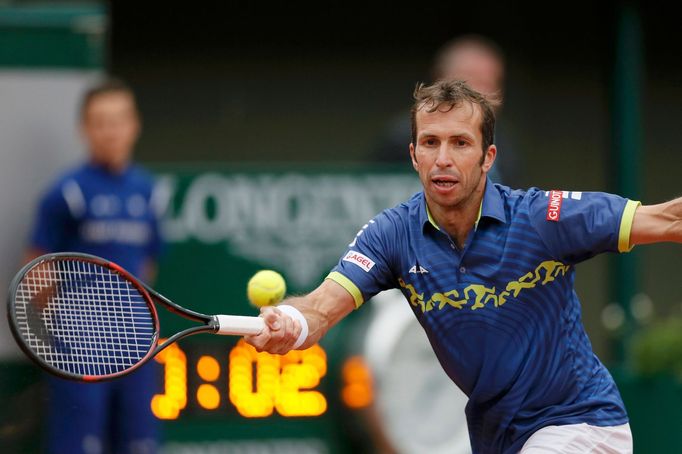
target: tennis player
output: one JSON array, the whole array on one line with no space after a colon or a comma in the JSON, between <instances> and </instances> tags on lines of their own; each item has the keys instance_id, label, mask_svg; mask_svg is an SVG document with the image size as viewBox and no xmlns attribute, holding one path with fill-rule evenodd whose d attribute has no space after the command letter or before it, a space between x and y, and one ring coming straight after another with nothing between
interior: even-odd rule
<instances>
[{"instance_id":1,"label":"tennis player","mask_svg":"<svg viewBox=\"0 0 682 454\"><path fill-rule=\"evenodd\" d=\"M329 328L380 291L399 287L422 325L445 372L469 397L466 413L473 453L631 453L633 448L627 413L613 378L593 352L581 320L580 304L574 289L575 265L601 252L628 252L634 245L659 242L682 242L682 198L657 205L643 206L638 202L605 193L572 191L516 190L492 182L486 177L498 153L493 143L495 118L491 106L483 96L458 80L417 87L412 112L411 160L424 188L409 200L376 216L365 225L323 283L308 295L286 299L283 307L266 307L260 310L268 329L246 340L259 350L282 354L293 348L306 348L319 341Z\"/></svg>"},{"instance_id":2,"label":"tennis player","mask_svg":"<svg viewBox=\"0 0 682 454\"><path fill-rule=\"evenodd\" d=\"M131 161L134 147L140 133L140 122L133 92L127 85L117 79L103 81L92 87L83 95L80 126L89 154L86 161L57 178L41 198L26 261L48 252L72 251L93 254L115 262L148 282L153 278L156 259L161 247L157 210L152 207L152 179L149 173ZM83 384L51 376L47 377L49 395L47 417L47 435L46 452L50 454L93 454L102 453L153 454L158 450L159 423L150 410L149 402L160 386L159 371L156 364L150 363L120 380L91 384Z\"/></svg>"}]
</instances>

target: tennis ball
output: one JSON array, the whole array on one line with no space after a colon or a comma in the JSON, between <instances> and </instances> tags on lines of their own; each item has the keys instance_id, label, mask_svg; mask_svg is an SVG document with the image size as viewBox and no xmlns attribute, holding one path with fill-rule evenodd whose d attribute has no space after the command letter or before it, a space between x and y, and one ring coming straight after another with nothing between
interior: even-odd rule
<instances>
[{"instance_id":1,"label":"tennis ball","mask_svg":"<svg viewBox=\"0 0 682 454\"><path fill-rule=\"evenodd\" d=\"M284 279L278 272L271 270L261 270L252 276L247 285L247 296L252 305L259 307L270 305L275 305L281 301L285 294L286 290L286 284Z\"/></svg>"}]
</instances>

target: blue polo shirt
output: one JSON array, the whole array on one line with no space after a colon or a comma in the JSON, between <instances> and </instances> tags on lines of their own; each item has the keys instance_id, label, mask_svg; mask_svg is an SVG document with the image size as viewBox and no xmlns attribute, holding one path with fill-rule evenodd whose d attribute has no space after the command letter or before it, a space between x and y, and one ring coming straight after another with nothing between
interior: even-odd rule
<instances>
[{"instance_id":1,"label":"blue polo shirt","mask_svg":"<svg viewBox=\"0 0 682 454\"><path fill-rule=\"evenodd\" d=\"M445 231L441 230L429 214L423 193L416 194L407 202L382 212L363 227L328 277L348 290L358 306L382 290L397 288L401 290L424 329L445 372L469 397L466 413L473 453L517 453L532 433L545 426L584 423L599 426L621 425L628 421L624 405L612 377L593 352L581 320L580 302L574 290L575 265L601 252L628 252L631 226L638 203L611 194L591 192L528 190L514 190L487 180L478 220L461 251Z\"/></svg>"},{"instance_id":2,"label":"blue polo shirt","mask_svg":"<svg viewBox=\"0 0 682 454\"><path fill-rule=\"evenodd\" d=\"M155 208L153 200L153 180L150 174L138 165L130 165L120 173L112 173L105 167L91 163L86 163L62 175L46 192L41 199L31 239L31 246L47 252L70 251L88 253L113 261L140 278L146 260L157 258L161 245L158 222L159 210Z\"/></svg>"}]
</instances>

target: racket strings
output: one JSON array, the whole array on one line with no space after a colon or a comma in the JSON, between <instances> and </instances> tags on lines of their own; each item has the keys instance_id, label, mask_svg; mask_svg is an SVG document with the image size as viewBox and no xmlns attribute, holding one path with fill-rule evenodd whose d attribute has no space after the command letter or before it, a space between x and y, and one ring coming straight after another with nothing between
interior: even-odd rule
<instances>
[{"instance_id":1,"label":"racket strings","mask_svg":"<svg viewBox=\"0 0 682 454\"><path fill-rule=\"evenodd\" d=\"M77 375L106 376L126 370L141 360L151 348L155 339L155 324L153 316L145 298L131 282L115 271L92 262L69 259L58 259L42 262L27 272L17 288L15 302L18 329L26 344L35 354L52 366L64 372Z\"/></svg>"}]
</instances>

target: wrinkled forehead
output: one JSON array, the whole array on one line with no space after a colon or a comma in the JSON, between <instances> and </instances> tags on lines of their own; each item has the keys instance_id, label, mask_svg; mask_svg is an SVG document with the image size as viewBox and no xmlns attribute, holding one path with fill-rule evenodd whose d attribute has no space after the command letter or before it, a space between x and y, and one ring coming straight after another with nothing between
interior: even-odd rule
<instances>
[{"instance_id":1,"label":"wrinkled forehead","mask_svg":"<svg viewBox=\"0 0 682 454\"><path fill-rule=\"evenodd\" d=\"M480 127L482 119L482 112L480 106L467 100L460 101L459 103L444 102L438 103L426 100L417 107L416 116L416 124L418 132L421 125L429 124L435 122L448 122L467 123L478 128Z\"/></svg>"}]
</instances>

